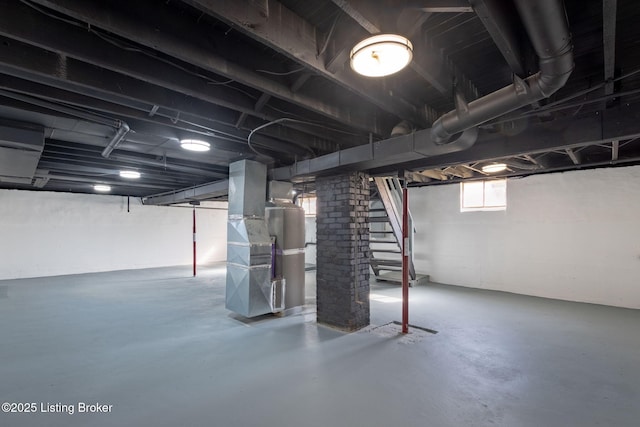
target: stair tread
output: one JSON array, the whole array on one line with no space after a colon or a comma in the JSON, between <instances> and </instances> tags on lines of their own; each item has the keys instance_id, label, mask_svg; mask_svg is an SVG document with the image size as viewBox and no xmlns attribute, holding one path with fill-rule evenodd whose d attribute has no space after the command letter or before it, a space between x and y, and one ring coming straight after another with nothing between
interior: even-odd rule
<instances>
[{"instance_id":1,"label":"stair tread","mask_svg":"<svg viewBox=\"0 0 640 427\"><path fill-rule=\"evenodd\" d=\"M401 250L397 249L384 249L370 248L371 253L372 252L385 253L394 253L401 254Z\"/></svg>"},{"instance_id":2,"label":"stair tread","mask_svg":"<svg viewBox=\"0 0 640 427\"><path fill-rule=\"evenodd\" d=\"M401 267L391 266L381 266L376 268L378 269L376 270L393 271L402 271L402 269Z\"/></svg>"},{"instance_id":3,"label":"stair tread","mask_svg":"<svg viewBox=\"0 0 640 427\"><path fill-rule=\"evenodd\" d=\"M389 218L385 216L380 216L376 217L376 216L371 217L370 215L369 220L369 222L381 223L382 222L388 223L389 222Z\"/></svg>"},{"instance_id":4,"label":"stair tread","mask_svg":"<svg viewBox=\"0 0 640 427\"><path fill-rule=\"evenodd\" d=\"M378 259L373 259L369 260L371 264L375 264L377 266L401 266L402 264L402 260L379 259Z\"/></svg>"}]
</instances>

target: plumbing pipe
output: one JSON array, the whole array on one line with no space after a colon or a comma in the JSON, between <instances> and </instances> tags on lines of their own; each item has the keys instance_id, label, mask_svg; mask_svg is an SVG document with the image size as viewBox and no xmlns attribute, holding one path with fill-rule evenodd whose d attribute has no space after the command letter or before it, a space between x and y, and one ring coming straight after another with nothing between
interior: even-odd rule
<instances>
[{"instance_id":1,"label":"plumbing pipe","mask_svg":"<svg viewBox=\"0 0 640 427\"><path fill-rule=\"evenodd\" d=\"M109 143L101 153L102 157L108 158L111 153L124 139L126 135L130 130L128 124L120 120L120 124L115 134Z\"/></svg>"}]
</instances>

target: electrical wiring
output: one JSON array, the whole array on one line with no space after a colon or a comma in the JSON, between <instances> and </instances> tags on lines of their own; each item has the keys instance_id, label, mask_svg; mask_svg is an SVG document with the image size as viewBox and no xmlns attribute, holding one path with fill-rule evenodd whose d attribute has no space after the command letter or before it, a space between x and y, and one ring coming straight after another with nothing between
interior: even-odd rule
<instances>
[{"instance_id":1,"label":"electrical wiring","mask_svg":"<svg viewBox=\"0 0 640 427\"><path fill-rule=\"evenodd\" d=\"M85 26L75 21L67 19L57 15L48 12L39 6L27 0L20 0L22 3L40 12L41 13L53 18L67 23L76 26L83 28L85 28Z\"/></svg>"},{"instance_id":2,"label":"electrical wiring","mask_svg":"<svg viewBox=\"0 0 640 427\"><path fill-rule=\"evenodd\" d=\"M330 128L325 125L308 121L290 118L280 118L264 124L257 127L252 130L249 134L247 138L247 142L249 147L252 151L258 155L265 155L254 147L251 141L252 136L258 131L269 126L282 123L294 123L318 127L339 132L347 133L353 135L358 135L339 130L339 129ZM306 149L314 156L317 154L307 146L301 146Z\"/></svg>"},{"instance_id":3,"label":"electrical wiring","mask_svg":"<svg viewBox=\"0 0 640 427\"><path fill-rule=\"evenodd\" d=\"M297 117L299 121L305 124L308 124L323 128L332 131L352 136L363 136L357 133L347 131L340 129L327 126L319 122L314 122L306 119L302 116L277 108L268 104L263 108L267 108L282 114L285 115Z\"/></svg>"},{"instance_id":4,"label":"electrical wiring","mask_svg":"<svg viewBox=\"0 0 640 427\"><path fill-rule=\"evenodd\" d=\"M258 100L258 97L246 91L231 85L235 80L231 79L224 81L217 81L203 74L196 72L167 59L154 54L146 50L133 47L126 46L119 42L91 28L90 32L121 49L140 53L162 62L195 76L206 80L208 85L223 85L231 89L241 93L254 100Z\"/></svg>"},{"instance_id":5,"label":"electrical wiring","mask_svg":"<svg viewBox=\"0 0 640 427\"><path fill-rule=\"evenodd\" d=\"M287 72L275 72L267 70L259 69L255 71L257 72L279 76L284 76L294 74L301 71L305 70L304 66Z\"/></svg>"},{"instance_id":6,"label":"electrical wiring","mask_svg":"<svg viewBox=\"0 0 640 427\"><path fill-rule=\"evenodd\" d=\"M159 56L153 52L125 43L106 33L87 24L63 17L48 11L28 0L19 0L24 4L49 17L83 29L98 37L106 42L126 51L140 53L167 64L173 67L200 78L204 79L210 85L223 85L248 97L253 100L257 100L259 97L230 84L236 82L232 78L225 81L217 81L208 76L190 69L166 58ZM327 130L353 136L360 136L359 134L327 126L320 123L315 123L304 119L304 117L268 105L264 107L285 115L299 117L298 123L303 124L320 127ZM261 69L255 71L272 75L288 75L303 71L306 67L301 67L290 71L281 73ZM298 119L290 119L282 120L282 122L293 122ZM333 22L332 29L334 28L338 17Z\"/></svg>"}]
</instances>

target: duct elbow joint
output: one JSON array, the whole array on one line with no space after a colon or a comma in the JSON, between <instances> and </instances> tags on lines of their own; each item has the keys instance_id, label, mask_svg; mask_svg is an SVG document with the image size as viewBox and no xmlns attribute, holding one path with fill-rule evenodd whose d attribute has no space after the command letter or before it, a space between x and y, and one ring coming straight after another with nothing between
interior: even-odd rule
<instances>
[{"instance_id":1,"label":"duct elbow joint","mask_svg":"<svg viewBox=\"0 0 640 427\"><path fill-rule=\"evenodd\" d=\"M540 65L541 71L538 83L539 88L544 97L548 97L564 86L569 78L574 68L573 55L571 50L564 52L560 55L545 61L541 61Z\"/></svg>"},{"instance_id":2,"label":"duct elbow joint","mask_svg":"<svg viewBox=\"0 0 640 427\"><path fill-rule=\"evenodd\" d=\"M446 144L452 136L444 127L443 121L441 117L434 122L431 131L431 137L433 141L437 144Z\"/></svg>"}]
</instances>

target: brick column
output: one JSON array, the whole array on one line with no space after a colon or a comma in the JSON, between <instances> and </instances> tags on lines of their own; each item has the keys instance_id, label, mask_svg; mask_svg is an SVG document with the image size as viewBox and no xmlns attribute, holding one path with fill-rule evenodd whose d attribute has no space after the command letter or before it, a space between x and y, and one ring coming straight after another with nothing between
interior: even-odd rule
<instances>
[{"instance_id":1,"label":"brick column","mask_svg":"<svg viewBox=\"0 0 640 427\"><path fill-rule=\"evenodd\" d=\"M370 324L369 288L369 203L370 195L368 174L355 172L342 175L318 178L316 182L317 202L317 322L348 331L354 331Z\"/></svg>"}]
</instances>

